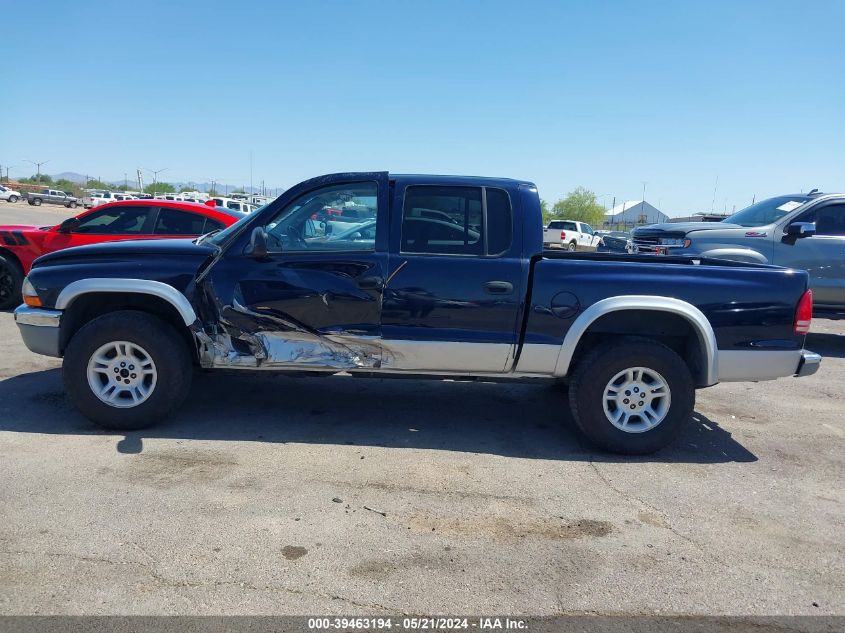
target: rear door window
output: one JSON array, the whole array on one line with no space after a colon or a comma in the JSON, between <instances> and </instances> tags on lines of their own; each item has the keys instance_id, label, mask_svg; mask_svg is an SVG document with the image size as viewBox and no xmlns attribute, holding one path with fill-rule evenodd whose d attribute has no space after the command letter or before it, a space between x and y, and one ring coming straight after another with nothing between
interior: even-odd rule
<instances>
[{"instance_id":1,"label":"rear door window","mask_svg":"<svg viewBox=\"0 0 845 633\"><path fill-rule=\"evenodd\" d=\"M160 235L202 235L206 218L200 215L175 209L162 207L159 212L154 229L154 233Z\"/></svg>"},{"instance_id":2,"label":"rear door window","mask_svg":"<svg viewBox=\"0 0 845 633\"><path fill-rule=\"evenodd\" d=\"M497 255L509 249L512 239L512 217L509 195L503 190L494 188L420 185L406 188L401 231L401 251L407 253L465 255Z\"/></svg>"}]
</instances>

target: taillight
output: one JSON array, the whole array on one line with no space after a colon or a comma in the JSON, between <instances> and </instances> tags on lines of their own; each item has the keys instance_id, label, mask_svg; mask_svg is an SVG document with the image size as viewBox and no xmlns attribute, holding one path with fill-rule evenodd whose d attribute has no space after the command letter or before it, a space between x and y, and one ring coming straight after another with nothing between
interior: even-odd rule
<instances>
[{"instance_id":1,"label":"taillight","mask_svg":"<svg viewBox=\"0 0 845 633\"><path fill-rule=\"evenodd\" d=\"M794 329L794 334L805 334L809 333L811 325L813 306L813 297L812 290L808 289L799 300L795 314Z\"/></svg>"},{"instance_id":2,"label":"taillight","mask_svg":"<svg viewBox=\"0 0 845 633\"><path fill-rule=\"evenodd\" d=\"M566 235L565 231L561 231L560 235L560 239L561 241L565 241L566 237Z\"/></svg>"}]
</instances>

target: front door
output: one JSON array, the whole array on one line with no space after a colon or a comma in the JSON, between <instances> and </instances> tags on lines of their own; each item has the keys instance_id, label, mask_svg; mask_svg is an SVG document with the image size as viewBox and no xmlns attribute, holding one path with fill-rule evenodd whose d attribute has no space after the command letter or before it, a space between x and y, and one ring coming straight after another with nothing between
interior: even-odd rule
<instances>
[{"instance_id":1,"label":"front door","mask_svg":"<svg viewBox=\"0 0 845 633\"><path fill-rule=\"evenodd\" d=\"M517 340L517 317L522 296L521 232L515 232L510 193L500 188L472 186L437 186L406 184L399 178L395 185L391 231L390 267L382 315L385 368L406 371L441 371L451 373L500 373L510 369Z\"/></svg>"},{"instance_id":2,"label":"front door","mask_svg":"<svg viewBox=\"0 0 845 633\"><path fill-rule=\"evenodd\" d=\"M220 304L221 321L235 343L255 354L265 367L331 369L377 369L381 364L381 329L380 318L386 262L388 215L387 176L386 172L335 175L303 183L270 205L248 233L261 226L266 230L268 255L258 259L244 252L249 235L229 249L224 260L211 271L211 282ZM374 232L354 231L357 226L370 228L375 225ZM337 214L328 214L327 209L340 210Z\"/></svg>"},{"instance_id":3,"label":"front door","mask_svg":"<svg viewBox=\"0 0 845 633\"><path fill-rule=\"evenodd\" d=\"M122 205L93 210L78 216L80 223L69 233L59 232L56 227L50 230L45 240L45 250L49 252L66 248L109 241L140 238L152 233L152 207L141 205L136 206Z\"/></svg>"},{"instance_id":4,"label":"front door","mask_svg":"<svg viewBox=\"0 0 845 633\"><path fill-rule=\"evenodd\" d=\"M773 264L807 270L810 276L810 283L814 296L814 304L819 307L842 307L845 303L845 203L839 202L820 203L791 221L796 222L816 222L816 232L815 236L784 241L775 236Z\"/></svg>"}]
</instances>

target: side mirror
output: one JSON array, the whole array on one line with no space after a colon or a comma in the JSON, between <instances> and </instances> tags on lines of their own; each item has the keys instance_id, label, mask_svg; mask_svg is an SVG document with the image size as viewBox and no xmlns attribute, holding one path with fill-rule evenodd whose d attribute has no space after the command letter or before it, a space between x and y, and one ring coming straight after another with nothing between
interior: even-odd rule
<instances>
[{"instance_id":1,"label":"side mirror","mask_svg":"<svg viewBox=\"0 0 845 633\"><path fill-rule=\"evenodd\" d=\"M72 217L65 220L59 225L58 230L61 233L70 233L78 227L81 221L76 217Z\"/></svg>"},{"instance_id":2,"label":"side mirror","mask_svg":"<svg viewBox=\"0 0 845 633\"><path fill-rule=\"evenodd\" d=\"M267 238L267 234L263 227L256 227L252 232L249 244L246 250L246 255L258 259L265 259L268 255Z\"/></svg>"},{"instance_id":3,"label":"side mirror","mask_svg":"<svg viewBox=\"0 0 845 633\"><path fill-rule=\"evenodd\" d=\"M785 234L787 237L796 239L800 238L810 237L816 234L816 224L813 222L793 222L786 227Z\"/></svg>"}]
</instances>

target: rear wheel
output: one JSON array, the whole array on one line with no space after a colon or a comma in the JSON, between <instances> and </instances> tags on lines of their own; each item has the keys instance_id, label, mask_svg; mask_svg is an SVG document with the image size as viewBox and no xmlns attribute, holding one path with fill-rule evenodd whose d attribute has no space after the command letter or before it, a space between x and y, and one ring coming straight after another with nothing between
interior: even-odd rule
<instances>
[{"instance_id":1,"label":"rear wheel","mask_svg":"<svg viewBox=\"0 0 845 633\"><path fill-rule=\"evenodd\" d=\"M22 302L21 288L24 276L23 271L17 261L7 256L0 256L0 309L7 309L14 308Z\"/></svg>"},{"instance_id":2,"label":"rear wheel","mask_svg":"<svg viewBox=\"0 0 845 633\"><path fill-rule=\"evenodd\" d=\"M657 451L671 442L692 414L695 400L694 382L686 364L673 350L658 342L650 339L624 338L602 344L584 356L575 368L570 385L570 406L576 423L585 435L597 445L612 452L627 454L647 454Z\"/></svg>"},{"instance_id":3,"label":"rear wheel","mask_svg":"<svg viewBox=\"0 0 845 633\"><path fill-rule=\"evenodd\" d=\"M576 241L571 241L568 245L568 247L567 247L570 252L572 252L576 251L577 245Z\"/></svg>"},{"instance_id":4,"label":"rear wheel","mask_svg":"<svg viewBox=\"0 0 845 633\"><path fill-rule=\"evenodd\" d=\"M63 377L66 390L71 400L81 413L101 426L122 430L144 428L166 417L183 402L188 393L192 375L191 359L186 345L171 325L148 313L127 310L110 313L91 321L74 335L64 356Z\"/></svg>"},{"instance_id":5,"label":"rear wheel","mask_svg":"<svg viewBox=\"0 0 845 633\"><path fill-rule=\"evenodd\" d=\"M42 204L42 200L40 198L36 198L32 200L31 204L35 206L39 206Z\"/></svg>"}]
</instances>

